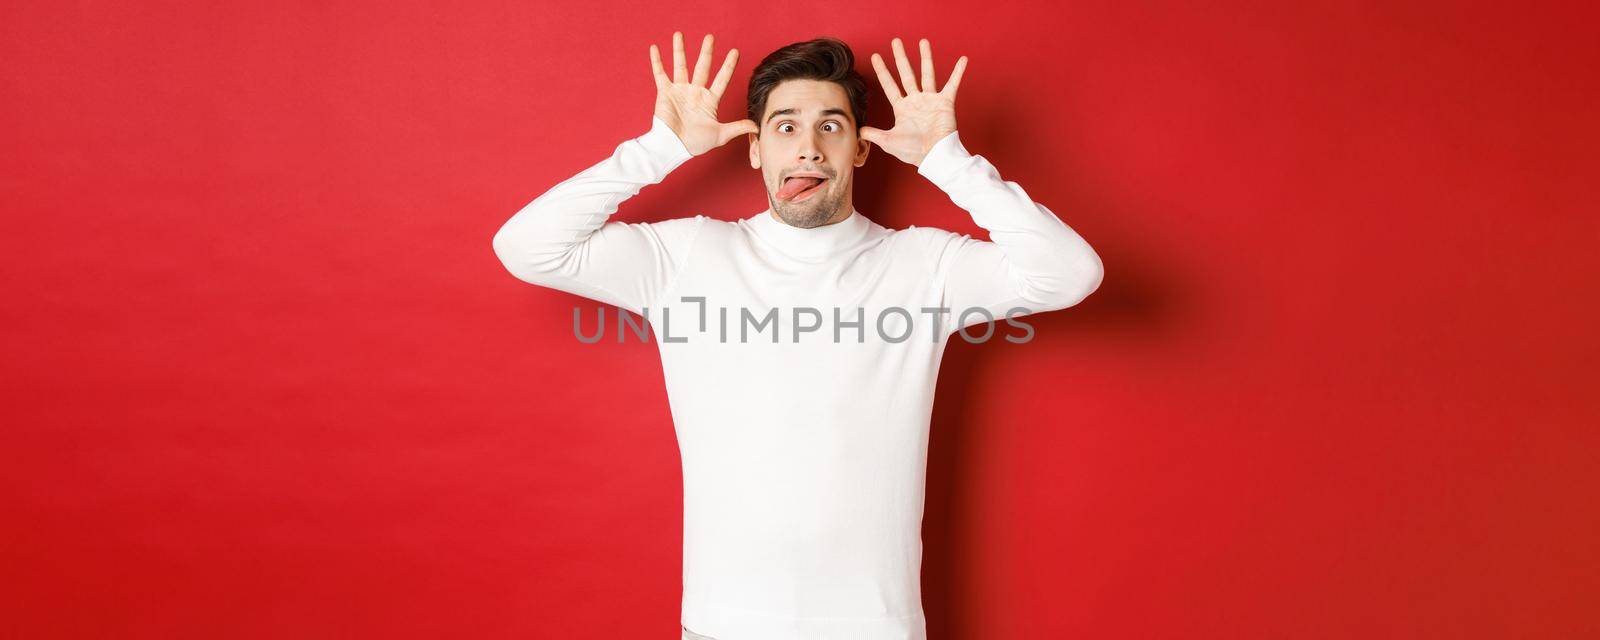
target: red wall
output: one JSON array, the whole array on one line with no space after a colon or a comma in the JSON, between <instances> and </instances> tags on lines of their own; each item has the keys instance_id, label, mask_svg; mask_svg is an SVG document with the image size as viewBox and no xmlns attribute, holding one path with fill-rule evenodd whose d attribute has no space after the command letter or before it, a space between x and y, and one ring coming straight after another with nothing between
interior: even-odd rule
<instances>
[{"instance_id":1,"label":"red wall","mask_svg":"<svg viewBox=\"0 0 1600 640\"><path fill-rule=\"evenodd\" d=\"M1468 7L1460 3L977 3L942 8L894 3L636 7L429 3L84 3L17 2L0 11L0 171L5 329L0 614L7 636L123 638L676 637L680 584L681 469L653 344L581 344L570 335L572 296L515 281L491 253L490 237L524 203L648 129L653 94L647 45L711 32L743 54L724 112L740 118L750 68L773 47L827 33L853 44L874 92L870 124L891 125L867 57L894 37L931 39L941 79L959 54L971 58L957 107L963 141L1089 239L1108 269L1103 287L1080 306L1034 318L1034 342L950 345L933 421L924 588L932 638L1181 637L1575 637L1600 633L1597 317L1597 16L1560 6ZM766 207L757 176L736 146L694 160L623 207L620 220L747 216ZM862 175L857 207L879 223L981 231L912 168L877 149Z\"/></svg>"}]
</instances>

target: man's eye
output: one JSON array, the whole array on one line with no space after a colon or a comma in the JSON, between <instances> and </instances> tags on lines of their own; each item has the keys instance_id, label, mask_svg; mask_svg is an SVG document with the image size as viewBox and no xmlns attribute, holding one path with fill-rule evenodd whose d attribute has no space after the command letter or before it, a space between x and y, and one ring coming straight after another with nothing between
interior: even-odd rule
<instances>
[{"instance_id":1,"label":"man's eye","mask_svg":"<svg viewBox=\"0 0 1600 640\"><path fill-rule=\"evenodd\" d=\"M784 128L786 127L793 127L792 123L785 122L778 125L777 130L785 133L790 132ZM826 127L832 127L831 131L838 131L840 126L837 122L830 121L823 124Z\"/></svg>"}]
</instances>

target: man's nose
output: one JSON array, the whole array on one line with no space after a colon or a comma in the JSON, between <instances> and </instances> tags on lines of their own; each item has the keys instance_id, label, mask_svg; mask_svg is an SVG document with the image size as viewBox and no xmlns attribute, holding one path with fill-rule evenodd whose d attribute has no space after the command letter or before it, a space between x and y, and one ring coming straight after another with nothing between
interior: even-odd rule
<instances>
[{"instance_id":1,"label":"man's nose","mask_svg":"<svg viewBox=\"0 0 1600 640\"><path fill-rule=\"evenodd\" d=\"M804 137L799 150L799 159L803 162L821 162L823 159L820 142L817 139L815 134Z\"/></svg>"}]
</instances>

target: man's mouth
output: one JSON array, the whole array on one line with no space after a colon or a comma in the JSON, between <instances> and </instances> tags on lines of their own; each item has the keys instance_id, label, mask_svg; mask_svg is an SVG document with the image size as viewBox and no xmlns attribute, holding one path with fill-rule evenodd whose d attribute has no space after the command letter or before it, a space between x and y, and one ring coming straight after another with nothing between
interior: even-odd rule
<instances>
[{"instance_id":1,"label":"man's mouth","mask_svg":"<svg viewBox=\"0 0 1600 640\"><path fill-rule=\"evenodd\" d=\"M810 176L793 176L786 179L774 195L778 199L792 202L805 200L821 190L828 180L827 178Z\"/></svg>"}]
</instances>

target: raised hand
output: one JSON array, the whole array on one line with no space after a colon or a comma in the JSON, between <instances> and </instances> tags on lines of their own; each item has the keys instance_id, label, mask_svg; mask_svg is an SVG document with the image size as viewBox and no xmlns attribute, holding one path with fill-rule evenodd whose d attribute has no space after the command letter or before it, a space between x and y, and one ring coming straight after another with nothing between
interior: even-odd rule
<instances>
[{"instance_id":1,"label":"raised hand","mask_svg":"<svg viewBox=\"0 0 1600 640\"><path fill-rule=\"evenodd\" d=\"M871 60L894 113L894 126L887 131L871 127L861 127L860 137L881 147L888 153L917 167L934 144L956 130L954 99L968 59L964 55L958 59L943 89L937 91L930 44L927 39L920 40L921 67L921 83L917 83L900 38L893 38L892 47L905 91L902 95L880 55L873 52Z\"/></svg>"},{"instance_id":2,"label":"raised hand","mask_svg":"<svg viewBox=\"0 0 1600 640\"><path fill-rule=\"evenodd\" d=\"M653 114L668 125L693 155L700 155L743 134L760 132L757 124L748 119L727 123L720 122L717 117L718 103L731 78L738 53L736 49L730 50L722 66L708 88L706 84L712 60L713 35L706 34L692 77L687 73L682 32L673 32L674 73L670 80L666 74L656 45L649 46L657 95Z\"/></svg>"}]
</instances>

